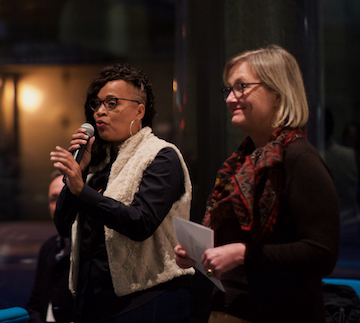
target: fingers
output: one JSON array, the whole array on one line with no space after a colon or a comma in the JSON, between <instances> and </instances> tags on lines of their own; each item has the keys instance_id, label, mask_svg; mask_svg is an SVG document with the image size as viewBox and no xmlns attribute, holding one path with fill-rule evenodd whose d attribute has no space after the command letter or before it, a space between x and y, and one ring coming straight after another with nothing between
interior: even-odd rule
<instances>
[{"instance_id":1,"label":"fingers","mask_svg":"<svg viewBox=\"0 0 360 323\"><path fill-rule=\"evenodd\" d=\"M174 248L175 255L174 255L176 262L177 263L179 267L184 269L189 268L195 266L195 261L188 257L186 251L182 248L180 244L177 244Z\"/></svg>"},{"instance_id":2,"label":"fingers","mask_svg":"<svg viewBox=\"0 0 360 323\"><path fill-rule=\"evenodd\" d=\"M58 169L65 177L67 186L74 195L79 196L81 192L84 185L83 180L82 173L79 164L75 160L70 152L66 150L59 146L57 146L55 151L50 152L50 160L54 162L54 167Z\"/></svg>"},{"instance_id":3,"label":"fingers","mask_svg":"<svg viewBox=\"0 0 360 323\"><path fill-rule=\"evenodd\" d=\"M205 251L202 257L202 264L206 272L210 268L212 271L213 277L220 279L222 274L240 265L243 265L245 256L246 249L246 245L242 243L233 243L213 248L210 248Z\"/></svg>"},{"instance_id":4,"label":"fingers","mask_svg":"<svg viewBox=\"0 0 360 323\"><path fill-rule=\"evenodd\" d=\"M186 252L179 243L174 247L174 250L175 254L180 255L178 256L184 257L186 256Z\"/></svg>"},{"instance_id":5,"label":"fingers","mask_svg":"<svg viewBox=\"0 0 360 323\"><path fill-rule=\"evenodd\" d=\"M90 138L88 142L87 148L86 148L91 154L91 149L93 144L95 140L95 137L94 136Z\"/></svg>"},{"instance_id":6,"label":"fingers","mask_svg":"<svg viewBox=\"0 0 360 323\"><path fill-rule=\"evenodd\" d=\"M70 190L73 195L79 196L84 186L83 177L83 173L82 173L90 162L91 158L91 147L95 140L94 136L89 139L89 136L85 134L86 129L82 128L78 128L72 136L69 149L67 150L59 146L56 146L55 151L50 152L50 160L54 162L53 166L59 170L65 177L67 186ZM83 145L87 145L84 154L81 159L80 164L74 159L73 152L77 149ZM89 144L87 146L88 140Z\"/></svg>"},{"instance_id":7,"label":"fingers","mask_svg":"<svg viewBox=\"0 0 360 323\"><path fill-rule=\"evenodd\" d=\"M207 249L202 256L202 257L201 261L203 266L205 270L206 270L210 269L208 268L215 269L216 265L214 262L214 260L211 256L210 249ZM213 260L213 263L211 263L211 260ZM211 249L213 249L212 247Z\"/></svg>"},{"instance_id":8,"label":"fingers","mask_svg":"<svg viewBox=\"0 0 360 323\"><path fill-rule=\"evenodd\" d=\"M202 264L206 272L208 277L213 277L220 280L223 272L218 260L216 256L216 252L215 248L210 248L205 251L202 257Z\"/></svg>"},{"instance_id":9,"label":"fingers","mask_svg":"<svg viewBox=\"0 0 360 323\"><path fill-rule=\"evenodd\" d=\"M50 152L50 160L55 162L54 166L57 168L62 169L64 169L64 167L70 167L73 163L74 159L71 153L63 148L59 146L56 146L55 151Z\"/></svg>"},{"instance_id":10,"label":"fingers","mask_svg":"<svg viewBox=\"0 0 360 323\"><path fill-rule=\"evenodd\" d=\"M54 162L53 166L59 170L65 177L73 176L74 172L77 172L77 168L79 167L77 163L74 159L72 154L67 150L59 146L56 146L55 151L50 152L50 160Z\"/></svg>"},{"instance_id":11,"label":"fingers","mask_svg":"<svg viewBox=\"0 0 360 323\"><path fill-rule=\"evenodd\" d=\"M195 266L196 262L190 258L188 257L182 257L175 254L175 260L177 264L180 268L185 269Z\"/></svg>"},{"instance_id":12,"label":"fingers","mask_svg":"<svg viewBox=\"0 0 360 323\"><path fill-rule=\"evenodd\" d=\"M86 133L86 129L82 128L78 128L74 134L72 135L72 139L70 142L70 146L68 150L71 152L72 152L77 149L81 147L79 146L86 145L89 139L89 136L84 133Z\"/></svg>"}]
</instances>

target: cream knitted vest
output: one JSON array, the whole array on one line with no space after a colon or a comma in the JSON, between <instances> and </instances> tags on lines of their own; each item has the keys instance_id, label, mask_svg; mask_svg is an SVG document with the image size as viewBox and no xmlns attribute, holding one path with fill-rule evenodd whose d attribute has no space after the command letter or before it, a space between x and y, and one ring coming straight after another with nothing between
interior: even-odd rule
<instances>
[{"instance_id":1,"label":"cream knitted vest","mask_svg":"<svg viewBox=\"0 0 360 323\"><path fill-rule=\"evenodd\" d=\"M105 239L111 276L115 292L120 297L138 291L144 290L182 275L195 273L193 269L183 270L176 265L173 248L177 242L172 221L173 216L189 219L191 199L191 183L187 167L181 154L177 147L155 136L149 127L145 127L127 140L119 148L118 155L111 168L107 187L103 195L120 201L126 205L130 205L138 189L144 172L154 159L160 150L166 147L171 147L176 151L183 169L185 181L185 192L180 199L174 203L170 211L151 237L141 242L134 241L111 229L105 227ZM73 224L73 234L77 235L77 223ZM77 280L72 268L72 276ZM75 253L71 259L75 262ZM76 286L73 280L70 285ZM72 250L76 251L76 245Z\"/></svg>"}]
</instances>

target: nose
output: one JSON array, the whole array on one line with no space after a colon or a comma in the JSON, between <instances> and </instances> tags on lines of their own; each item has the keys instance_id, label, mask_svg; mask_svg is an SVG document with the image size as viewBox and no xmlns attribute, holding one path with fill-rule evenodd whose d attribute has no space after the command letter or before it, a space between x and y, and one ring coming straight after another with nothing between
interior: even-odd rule
<instances>
[{"instance_id":1,"label":"nose","mask_svg":"<svg viewBox=\"0 0 360 323\"><path fill-rule=\"evenodd\" d=\"M227 104L232 102L236 102L240 99L236 97L235 94L234 90L232 88L231 90L227 98L226 97L226 102Z\"/></svg>"},{"instance_id":2,"label":"nose","mask_svg":"<svg viewBox=\"0 0 360 323\"><path fill-rule=\"evenodd\" d=\"M108 111L105 106L105 102L103 102L105 101L101 102L99 107L95 113L99 115L103 115L107 113Z\"/></svg>"}]
</instances>

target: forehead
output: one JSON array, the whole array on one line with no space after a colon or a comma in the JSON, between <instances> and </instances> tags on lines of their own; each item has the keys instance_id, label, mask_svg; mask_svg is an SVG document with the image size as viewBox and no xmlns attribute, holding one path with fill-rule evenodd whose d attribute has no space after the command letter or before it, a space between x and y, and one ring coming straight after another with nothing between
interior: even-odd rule
<instances>
[{"instance_id":1,"label":"forehead","mask_svg":"<svg viewBox=\"0 0 360 323\"><path fill-rule=\"evenodd\" d=\"M55 194L59 194L62 189L64 185L63 180L63 176L58 176L52 181L49 187L49 195Z\"/></svg>"},{"instance_id":2,"label":"forehead","mask_svg":"<svg viewBox=\"0 0 360 323\"><path fill-rule=\"evenodd\" d=\"M100 98L108 96L115 96L119 97L123 96L127 94L136 94L138 91L133 84L130 83L123 80L114 80L106 83L100 90L98 94L99 99Z\"/></svg>"},{"instance_id":3,"label":"forehead","mask_svg":"<svg viewBox=\"0 0 360 323\"><path fill-rule=\"evenodd\" d=\"M228 77L228 81L231 85L237 82L244 82L244 83L248 82L252 82L259 79L257 75L249 66L247 61L243 61L245 62L240 62L236 64L229 70Z\"/></svg>"}]
</instances>

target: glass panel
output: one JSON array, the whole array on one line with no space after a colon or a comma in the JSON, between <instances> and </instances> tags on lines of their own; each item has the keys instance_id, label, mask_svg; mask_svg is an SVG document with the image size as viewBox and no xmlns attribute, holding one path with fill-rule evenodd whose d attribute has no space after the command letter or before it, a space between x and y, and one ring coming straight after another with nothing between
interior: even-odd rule
<instances>
[{"instance_id":1,"label":"glass panel","mask_svg":"<svg viewBox=\"0 0 360 323\"><path fill-rule=\"evenodd\" d=\"M324 11L324 44L325 106L326 110L325 117L325 128L326 146L324 158L332 174L338 192L341 224L341 244L339 260L333 275L343 277L352 277L359 278L360 266L360 215L359 211L360 193L360 115L359 111L360 95L358 88L358 78L360 71L359 55L360 51L360 1L352 0L343 1L339 0L323 1Z\"/></svg>"}]
</instances>

